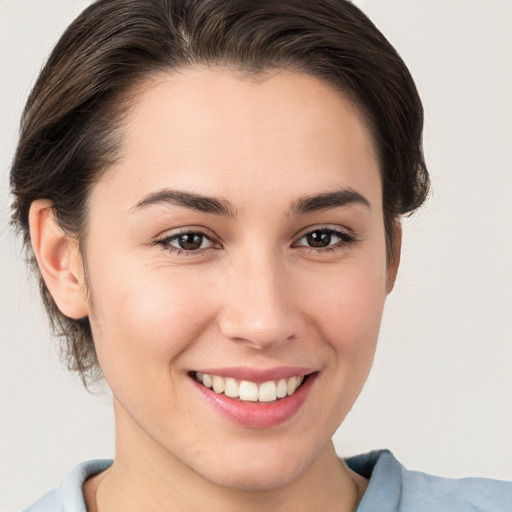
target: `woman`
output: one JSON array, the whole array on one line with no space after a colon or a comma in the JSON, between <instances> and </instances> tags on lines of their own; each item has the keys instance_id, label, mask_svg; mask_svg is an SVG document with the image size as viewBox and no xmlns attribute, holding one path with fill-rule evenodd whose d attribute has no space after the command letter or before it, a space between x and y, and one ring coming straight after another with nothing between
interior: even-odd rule
<instances>
[{"instance_id":1,"label":"woman","mask_svg":"<svg viewBox=\"0 0 512 512\"><path fill-rule=\"evenodd\" d=\"M53 323L68 341L71 364L87 382L101 371L113 392L116 421L116 460L85 463L72 472L61 489L46 496L32 510L71 506L72 501L89 510L195 510L206 506L214 510L316 510L461 509L471 504L508 508L509 484L479 480L452 482L407 472L386 452L340 462L330 440L359 393L371 366L385 298L393 286L399 262L401 234L400 216L416 209L426 197L428 181L421 149L422 109L411 77L391 46L357 9L345 2L285 3L105 1L94 4L75 21L54 50L27 103L20 142L11 173L16 220L33 249L41 276L43 297Z\"/></svg>"}]
</instances>

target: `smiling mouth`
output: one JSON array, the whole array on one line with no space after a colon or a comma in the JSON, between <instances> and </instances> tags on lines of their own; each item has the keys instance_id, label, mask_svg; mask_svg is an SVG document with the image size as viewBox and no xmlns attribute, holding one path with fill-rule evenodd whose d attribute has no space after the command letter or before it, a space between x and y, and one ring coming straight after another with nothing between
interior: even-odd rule
<instances>
[{"instance_id":1,"label":"smiling mouth","mask_svg":"<svg viewBox=\"0 0 512 512\"><path fill-rule=\"evenodd\" d=\"M298 390L309 375L294 376L277 380L272 380L260 383L244 380L238 380L230 377L226 377L198 372L193 372L192 375L199 383L216 393L222 395L245 402L252 402L271 403L292 395Z\"/></svg>"}]
</instances>

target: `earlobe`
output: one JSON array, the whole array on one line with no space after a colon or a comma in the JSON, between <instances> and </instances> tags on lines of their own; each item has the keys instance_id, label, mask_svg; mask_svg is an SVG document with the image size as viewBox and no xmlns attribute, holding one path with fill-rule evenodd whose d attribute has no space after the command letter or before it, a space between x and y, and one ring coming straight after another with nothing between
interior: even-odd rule
<instances>
[{"instance_id":1,"label":"earlobe","mask_svg":"<svg viewBox=\"0 0 512 512\"><path fill-rule=\"evenodd\" d=\"M44 199L38 199L31 204L29 215L30 234L32 246L42 276L48 289L61 313L70 318L82 318L88 315L88 311L84 291L84 279L82 263L77 242L65 234L56 221L51 201Z\"/></svg>"},{"instance_id":2,"label":"earlobe","mask_svg":"<svg viewBox=\"0 0 512 512\"><path fill-rule=\"evenodd\" d=\"M388 265L386 279L386 293L389 294L393 290L400 262L402 239L402 226L400 221L396 219L394 227L392 245L391 253L388 258Z\"/></svg>"}]
</instances>

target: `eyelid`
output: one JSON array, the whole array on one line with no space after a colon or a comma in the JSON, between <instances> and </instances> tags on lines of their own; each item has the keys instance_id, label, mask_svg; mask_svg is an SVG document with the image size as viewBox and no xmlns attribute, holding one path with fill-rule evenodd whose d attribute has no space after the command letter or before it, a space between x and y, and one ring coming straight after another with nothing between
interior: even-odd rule
<instances>
[{"instance_id":1,"label":"eyelid","mask_svg":"<svg viewBox=\"0 0 512 512\"><path fill-rule=\"evenodd\" d=\"M309 226L300 230L294 238L296 240L298 240L306 235L316 231L331 231L335 233L339 233L347 237L351 238L356 239L356 233L352 230L346 227L341 226L336 224L318 224Z\"/></svg>"},{"instance_id":2,"label":"eyelid","mask_svg":"<svg viewBox=\"0 0 512 512\"><path fill-rule=\"evenodd\" d=\"M358 240L354 232L348 228L344 228L338 225L318 225L306 228L297 236L296 236L292 245L299 248L306 248L311 252L321 252L330 251L343 248L351 245L357 242ZM323 247L314 247L303 245L297 245L300 240L306 236L317 231L327 231L340 238L340 241L335 244Z\"/></svg>"},{"instance_id":3,"label":"eyelid","mask_svg":"<svg viewBox=\"0 0 512 512\"><path fill-rule=\"evenodd\" d=\"M193 226L187 226L164 232L164 234L159 236L153 241L151 245L158 246L167 251L176 254L198 255L204 253L213 249L217 249L220 244L217 237L213 235L207 230L205 228ZM211 242L212 246L201 249L191 250L183 249L170 245L170 241L178 238L179 236L185 234L197 234L202 236Z\"/></svg>"},{"instance_id":4,"label":"eyelid","mask_svg":"<svg viewBox=\"0 0 512 512\"><path fill-rule=\"evenodd\" d=\"M154 240L151 245L158 246L167 251L175 254L198 255L221 248L222 246L218 238L205 228L197 226L187 226L165 232ZM294 239L290 247L297 248L305 248L312 252L321 253L345 248L357 242L358 240L354 232L347 228L336 225L318 225L314 226L310 226L302 230ZM210 241L212 245L209 247L192 250L182 249L171 245L169 241L177 239L182 234L198 234ZM316 231L327 231L341 239L337 243L323 247L315 247L299 244L298 243L301 239Z\"/></svg>"},{"instance_id":5,"label":"eyelid","mask_svg":"<svg viewBox=\"0 0 512 512\"><path fill-rule=\"evenodd\" d=\"M212 240L216 240L218 238L210 230L204 227L197 225L193 225L189 226L182 226L175 228L168 229L155 236L155 240L162 240L172 238L184 234L191 234L193 233L200 234Z\"/></svg>"}]
</instances>

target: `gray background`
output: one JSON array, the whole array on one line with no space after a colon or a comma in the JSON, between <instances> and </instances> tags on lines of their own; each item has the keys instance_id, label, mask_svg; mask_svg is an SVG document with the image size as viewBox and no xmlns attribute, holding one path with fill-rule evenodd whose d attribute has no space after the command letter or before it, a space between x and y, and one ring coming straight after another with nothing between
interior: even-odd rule
<instances>
[{"instance_id":1,"label":"gray background","mask_svg":"<svg viewBox=\"0 0 512 512\"><path fill-rule=\"evenodd\" d=\"M512 480L512 84L511 47L512 2L508 0L362 0L358 2L402 54L418 84L426 110L425 150L433 182L433 194L426 207L406 223L402 263L397 285L389 299L374 368L363 393L334 439L341 456L383 447L390 448L407 467L448 476L484 476ZM20 245L9 229L8 167L13 154L21 108L46 55L67 24L90 2L83 0L0 0L0 316L0 511L9 512L27 505L59 482L70 467L84 459L113 456L113 421L108 391L91 396L81 388L79 380L67 374L58 361L55 341L50 338L34 282L28 278L20 256Z\"/></svg>"}]
</instances>

